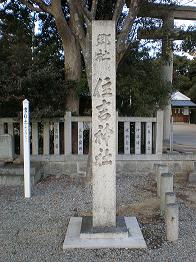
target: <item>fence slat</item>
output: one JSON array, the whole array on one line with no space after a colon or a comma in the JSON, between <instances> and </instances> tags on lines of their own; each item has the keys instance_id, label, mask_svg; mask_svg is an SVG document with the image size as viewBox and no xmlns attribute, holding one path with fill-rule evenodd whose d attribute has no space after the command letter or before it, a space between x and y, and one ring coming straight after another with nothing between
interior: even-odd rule
<instances>
[{"instance_id":1,"label":"fence slat","mask_svg":"<svg viewBox=\"0 0 196 262\"><path fill-rule=\"evenodd\" d=\"M147 122L146 125L146 154L152 154L152 122Z\"/></svg>"},{"instance_id":2,"label":"fence slat","mask_svg":"<svg viewBox=\"0 0 196 262\"><path fill-rule=\"evenodd\" d=\"M49 137L49 122L45 122L44 124L43 135L43 154L45 155L49 155L49 154L50 150L49 152L50 147L49 142L50 144Z\"/></svg>"},{"instance_id":3,"label":"fence slat","mask_svg":"<svg viewBox=\"0 0 196 262\"><path fill-rule=\"evenodd\" d=\"M71 123L72 119L71 112L66 112L65 116L64 117L64 149L65 155L70 155L72 152L72 121Z\"/></svg>"},{"instance_id":4,"label":"fence slat","mask_svg":"<svg viewBox=\"0 0 196 262\"><path fill-rule=\"evenodd\" d=\"M124 122L124 154L130 154L130 122Z\"/></svg>"},{"instance_id":5,"label":"fence slat","mask_svg":"<svg viewBox=\"0 0 196 262\"><path fill-rule=\"evenodd\" d=\"M38 123L36 122L32 122L32 155L38 155Z\"/></svg>"},{"instance_id":6,"label":"fence slat","mask_svg":"<svg viewBox=\"0 0 196 262\"><path fill-rule=\"evenodd\" d=\"M59 155L60 154L60 150L59 137L59 122L54 122L54 153L55 155Z\"/></svg>"},{"instance_id":7,"label":"fence slat","mask_svg":"<svg viewBox=\"0 0 196 262\"><path fill-rule=\"evenodd\" d=\"M140 153L141 155L141 122L135 122L135 154L139 155Z\"/></svg>"},{"instance_id":8,"label":"fence slat","mask_svg":"<svg viewBox=\"0 0 196 262\"><path fill-rule=\"evenodd\" d=\"M78 122L78 153L79 155L83 154L83 122Z\"/></svg>"}]
</instances>

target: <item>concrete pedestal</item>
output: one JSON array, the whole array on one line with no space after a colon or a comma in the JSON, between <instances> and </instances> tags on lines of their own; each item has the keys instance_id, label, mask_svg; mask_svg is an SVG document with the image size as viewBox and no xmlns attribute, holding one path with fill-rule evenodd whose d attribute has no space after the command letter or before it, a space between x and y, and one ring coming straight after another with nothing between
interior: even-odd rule
<instances>
[{"instance_id":1,"label":"concrete pedestal","mask_svg":"<svg viewBox=\"0 0 196 262\"><path fill-rule=\"evenodd\" d=\"M110 237L109 239L107 236L107 232L105 233L104 234L102 239L99 234L97 238L96 237L92 237L92 234L90 234L89 238L84 237L84 234L82 237L81 231L82 221L83 217L72 217L70 220L63 245L63 250L69 249L80 248L90 249L109 248L147 248L146 244L136 218L134 217L124 217L125 223L128 230L128 236L123 233L120 238L119 235L115 237L115 233L114 231L114 236L111 231L110 233L109 231Z\"/></svg>"}]
</instances>

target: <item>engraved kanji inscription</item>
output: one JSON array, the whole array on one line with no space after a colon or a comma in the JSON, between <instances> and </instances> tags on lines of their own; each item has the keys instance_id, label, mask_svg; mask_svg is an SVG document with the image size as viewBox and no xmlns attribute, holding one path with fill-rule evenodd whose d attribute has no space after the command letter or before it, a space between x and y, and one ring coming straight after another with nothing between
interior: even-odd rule
<instances>
[{"instance_id":1,"label":"engraved kanji inscription","mask_svg":"<svg viewBox=\"0 0 196 262\"><path fill-rule=\"evenodd\" d=\"M101 104L97 106L96 107L97 111L98 109L98 116L99 120L109 120L107 119L111 117L111 115L109 112L108 114L108 107L111 103L110 102L105 100L104 98L102 101L102 104Z\"/></svg>"},{"instance_id":2,"label":"engraved kanji inscription","mask_svg":"<svg viewBox=\"0 0 196 262\"><path fill-rule=\"evenodd\" d=\"M112 133L113 133L113 130L109 128L109 124L107 122L105 126L103 129L103 125L99 125L99 129L97 133L94 134L95 138L95 143L98 143L99 145L103 142L101 141L104 141L106 146L108 146L108 142Z\"/></svg>"},{"instance_id":3,"label":"engraved kanji inscription","mask_svg":"<svg viewBox=\"0 0 196 262\"><path fill-rule=\"evenodd\" d=\"M107 147L104 151L102 148L99 148L99 154L95 156L96 165L100 166L105 165L111 165L112 163L112 159L111 161L112 155L111 153L110 153L108 148Z\"/></svg>"},{"instance_id":4,"label":"engraved kanji inscription","mask_svg":"<svg viewBox=\"0 0 196 262\"><path fill-rule=\"evenodd\" d=\"M98 80L93 93L93 96L95 96L99 98L101 95L103 98L107 97L111 97L112 95L111 82L109 77L105 77L105 78L103 81L100 77Z\"/></svg>"},{"instance_id":5,"label":"engraved kanji inscription","mask_svg":"<svg viewBox=\"0 0 196 262\"><path fill-rule=\"evenodd\" d=\"M108 146L108 142L110 138L111 134L113 134L113 130L109 128L109 124L107 123L106 122L106 126L103 131L103 139L105 142L106 146Z\"/></svg>"},{"instance_id":6,"label":"engraved kanji inscription","mask_svg":"<svg viewBox=\"0 0 196 262\"><path fill-rule=\"evenodd\" d=\"M95 143L98 143L100 145L102 141L103 137L103 133L102 132L103 126L101 125L99 125L99 129L97 133L94 134L95 138Z\"/></svg>"},{"instance_id":7,"label":"engraved kanji inscription","mask_svg":"<svg viewBox=\"0 0 196 262\"><path fill-rule=\"evenodd\" d=\"M108 47L111 43L110 40L111 34L107 34L103 33L104 34L99 34L97 37L97 42L96 46L98 46L98 52L95 53L95 59L98 61L110 60L110 53L108 49Z\"/></svg>"}]
</instances>

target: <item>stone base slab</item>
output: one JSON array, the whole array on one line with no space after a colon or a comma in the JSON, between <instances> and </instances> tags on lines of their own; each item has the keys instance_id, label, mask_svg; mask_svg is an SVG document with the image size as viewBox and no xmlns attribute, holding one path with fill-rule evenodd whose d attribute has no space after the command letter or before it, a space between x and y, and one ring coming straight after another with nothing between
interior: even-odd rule
<instances>
[{"instance_id":1,"label":"stone base slab","mask_svg":"<svg viewBox=\"0 0 196 262\"><path fill-rule=\"evenodd\" d=\"M80 234L80 238L90 239L94 238L95 239L101 238L99 239L108 238L108 239L115 238L128 238L128 234L129 232L127 227L125 221L124 217L116 217L116 227L113 226L109 227L93 227L93 217L87 216L82 218L82 222Z\"/></svg>"},{"instance_id":2,"label":"stone base slab","mask_svg":"<svg viewBox=\"0 0 196 262\"><path fill-rule=\"evenodd\" d=\"M134 217L124 217L126 225L128 229L129 233L128 237L122 238L88 238L90 239L85 238L81 238L80 234L81 230L82 221L82 217L72 217L70 220L63 245L63 250L69 249L80 248L90 249L109 248L127 248L134 249L147 248L146 244L136 218Z\"/></svg>"}]
</instances>

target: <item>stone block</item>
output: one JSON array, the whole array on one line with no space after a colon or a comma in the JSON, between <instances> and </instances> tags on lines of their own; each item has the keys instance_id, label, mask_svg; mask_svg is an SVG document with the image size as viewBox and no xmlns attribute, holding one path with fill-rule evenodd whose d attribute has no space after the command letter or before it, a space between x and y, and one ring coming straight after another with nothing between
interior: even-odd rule
<instances>
[{"instance_id":1,"label":"stone block","mask_svg":"<svg viewBox=\"0 0 196 262\"><path fill-rule=\"evenodd\" d=\"M128 230L125 221L124 217L117 217L116 220L116 227L93 227L93 217L83 217L82 222L80 236L80 238L87 239L112 239L127 238L128 236Z\"/></svg>"},{"instance_id":2,"label":"stone block","mask_svg":"<svg viewBox=\"0 0 196 262\"><path fill-rule=\"evenodd\" d=\"M0 185L13 186L23 186L24 184L24 170L23 166L13 165L7 165L3 167L0 167ZM30 169L31 181L31 185L35 185L40 179L42 175L42 173L40 167L31 167Z\"/></svg>"},{"instance_id":3,"label":"stone block","mask_svg":"<svg viewBox=\"0 0 196 262\"><path fill-rule=\"evenodd\" d=\"M13 142L13 138L12 136L8 134L3 134L5 135L0 135L0 159L3 160L13 160L14 156L14 149Z\"/></svg>"},{"instance_id":4,"label":"stone block","mask_svg":"<svg viewBox=\"0 0 196 262\"><path fill-rule=\"evenodd\" d=\"M196 171L192 172L189 174L189 183L196 183Z\"/></svg>"},{"instance_id":5,"label":"stone block","mask_svg":"<svg viewBox=\"0 0 196 262\"><path fill-rule=\"evenodd\" d=\"M92 249L107 248L123 248L136 249L147 248L146 244L136 218L134 217L125 217L125 222L128 229L129 233L128 237L122 238L100 238L84 239L80 237L81 226L82 222L82 217L72 217L70 220L63 245L63 250L78 248Z\"/></svg>"}]
</instances>

